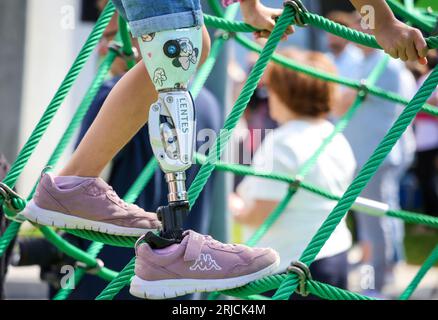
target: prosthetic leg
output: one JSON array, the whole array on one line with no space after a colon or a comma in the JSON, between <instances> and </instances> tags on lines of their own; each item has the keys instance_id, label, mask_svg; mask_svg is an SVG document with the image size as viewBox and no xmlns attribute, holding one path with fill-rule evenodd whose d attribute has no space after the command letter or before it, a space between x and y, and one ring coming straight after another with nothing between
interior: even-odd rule
<instances>
[{"instance_id":1,"label":"prosthetic leg","mask_svg":"<svg viewBox=\"0 0 438 320\"><path fill-rule=\"evenodd\" d=\"M181 242L183 235L183 223L189 212L189 206L185 182L186 178L185 172L192 164L196 130L195 112L193 100L187 86L190 79L195 72L200 58L202 45L202 27L194 27L154 33L142 36L139 40L140 48L147 70L158 92L158 99L150 108L148 124L150 139L153 151L165 176L169 191L168 196L168 205L158 208L157 215L163 226L159 234L149 232L144 239L152 248L163 248L175 243Z\"/></svg>"}]
</instances>

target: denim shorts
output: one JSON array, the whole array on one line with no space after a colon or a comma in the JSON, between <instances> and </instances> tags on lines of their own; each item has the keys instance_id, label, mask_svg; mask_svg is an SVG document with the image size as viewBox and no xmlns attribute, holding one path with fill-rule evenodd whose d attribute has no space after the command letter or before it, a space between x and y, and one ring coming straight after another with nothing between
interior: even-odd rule
<instances>
[{"instance_id":1,"label":"denim shorts","mask_svg":"<svg viewBox=\"0 0 438 320\"><path fill-rule=\"evenodd\" d=\"M138 37L155 32L183 28L198 26L203 25L203 17L200 0L112 0L116 8L121 15L129 24L133 36Z\"/></svg>"}]
</instances>

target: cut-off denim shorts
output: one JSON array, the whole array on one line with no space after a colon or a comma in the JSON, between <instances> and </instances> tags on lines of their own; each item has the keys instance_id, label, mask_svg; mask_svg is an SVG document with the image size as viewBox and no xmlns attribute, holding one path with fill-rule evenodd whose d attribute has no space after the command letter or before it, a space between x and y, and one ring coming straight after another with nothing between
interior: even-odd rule
<instances>
[{"instance_id":1,"label":"cut-off denim shorts","mask_svg":"<svg viewBox=\"0 0 438 320\"><path fill-rule=\"evenodd\" d=\"M190 27L199 26L203 24L203 17L200 0L112 0L117 10L120 14L129 24L133 36L138 37L155 32Z\"/></svg>"}]
</instances>

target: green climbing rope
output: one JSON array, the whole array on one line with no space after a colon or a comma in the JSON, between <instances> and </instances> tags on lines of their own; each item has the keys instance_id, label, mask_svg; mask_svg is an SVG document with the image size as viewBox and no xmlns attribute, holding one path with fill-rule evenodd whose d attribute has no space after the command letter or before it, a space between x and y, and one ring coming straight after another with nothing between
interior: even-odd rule
<instances>
[{"instance_id":1,"label":"green climbing rope","mask_svg":"<svg viewBox=\"0 0 438 320\"><path fill-rule=\"evenodd\" d=\"M349 29L317 15L306 11L295 12L294 7L286 6L273 31L265 47L262 49L248 39L239 35L235 35L236 41L251 50L260 53L259 59L254 67L215 144L206 158L197 155L197 160L202 163L200 171L189 189L190 206L194 204L213 170L226 170L238 174L259 176L264 178L275 179L292 185L289 191L259 233L250 239L249 244L253 245L284 210L298 187L339 202L303 253L300 260L307 265L311 264L319 251L336 226L348 210L355 202L359 194L419 110L438 116L438 108L425 104L428 97L435 88L438 81L438 70L434 70L411 102L395 94L374 86L375 79L370 79L366 85L360 82L338 77L306 67L301 66L290 60L273 53L286 27L296 19L358 43L379 49L374 37ZM287 67L325 80L342 84L359 90L359 96L348 114L341 121L334 131L302 168L299 173L304 177L331 139L345 127L355 110L360 105L364 92L399 103L407 104L405 109L344 195L340 197L292 177L280 174L259 172L253 169L236 165L224 164L219 161L221 153L244 110L266 66L270 59ZM70 233L99 242L92 243L86 252L70 244L48 227L40 227L43 234L60 249L77 260L85 264L86 268L94 268L99 276L111 282L96 299L111 299L125 286L129 283L133 273L135 258L119 273L98 265L96 258L105 243L122 246L132 247L137 238L131 237L119 237L82 230L66 230ZM89 56L115 9L110 2L103 12L75 62L25 145L18 156L4 182L8 187L14 187L18 177ZM236 32L250 32L255 30L246 24L230 21L237 10L237 5L228 7L225 17L217 1L209 1L213 9L221 18L205 15L206 24L225 30L217 35L210 55L192 86L192 91L197 94L205 82L214 65L225 42ZM266 299L256 294L279 288L272 299L287 299L299 284L296 274L270 276L253 282L243 287L225 291L221 293L248 299ZM83 117L103 78L115 57L115 51L107 56L85 98L49 160L49 164L55 165ZM306 285L308 292L326 299L370 299L364 296L307 279ZM407 10L393 1L388 1L396 13L426 31L431 28L434 17L418 11ZM157 162L153 159L147 165L125 196L125 201L133 202L142 191L157 167ZM389 210L383 213L410 222L421 223L437 227L438 219L400 210ZM421 279L438 258L438 246L431 254L401 297L402 300L410 296ZM13 221L0 240L0 255L19 231L20 223ZM121 23L120 36L125 45L122 49L123 56L132 57L128 62L131 67L135 63L132 59L133 52L131 46L126 46L129 36L126 24ZM67 288L58 292L55 299L65 299L72 291ZM426 39L430 48L438 48L438 37L430 37ZM86 269L78 268L75 272L76 286L85 273ZM24 206L24 200L13 198L13 205L17 210Z\"/></svg>"},{"instance_id":2,"label":"green climbing rope","mask_svg":"<svg viewBox=\"0 0 438 320\"><path fill-rule=\"evenodd\" d=\"M285 30L293 16L293 9L287 6L278 20L274 29L251 72L232 110L230 114L227 118L214 146L210 151L207 160L201 168L190 187L188 193L191 207L196 201L214 169L214 165L218 160L223 150L231 135L232 130L234 129L243 113L271 57Z\"/></svg>"},{"instance_id":3,"label":"green climbing rope","mask_svg":"<svg viewBox=\"0 0 438 320\"><path fill-rule=\"evenodd\" d=\"M87 268L98 268L99 266L95 258L86 252L78 248L66 241L59 235L55 231L48 227L43 226L39 229L47 239L58 248L62 251L68 253L69 257L70 256L76 260L86 264ZM97 273L98 276L104 279L109 281L113 279L117 274L117 273L105 267L101 267Z\"/></svg>"},{"instance_id":4,"label":"green climbing rope","mask_svg":"<svg viewBox=\"0 0 438 320\"><path fill-rule=\"evenodd\" d=\"M221 34L214 40L210 54L196 76L191 88L191 92L194 98L197 97L209 76L225 42L229 37L225 34ZM135 257L131 261L111 283L106 287L96 299L99 300L106 300L114 297L122 288L128 284L126 280L132 276L135 261ZM225 15L233 16L237 13L235 8L228 8ZM156 162L155 158L150 161Z\"/></svg>"},{"instance_id":5,"label":"green climbing rope","mask_svg":"<svg viewBox=\"0 0 438 320\"><path fill-rule=\"evenodd\" d=\"M284 211L290 201L298 190L299 186L314 166L321 155L336 136L344 130L366 97L366 92L359 92L359 93L353 104L342 118L338 122L329 136L325 138L321 145L317 149L302 166L297 175L299 181L295 180L297 183L296 187L291 187L284 198L258 229L252 237L248 240L247 245L254 246L260 240L270 227L274 224ZM368 77L367 82L372 85L378 80L385 69L389 60L388 56L385 56L376 66Z\"/></svg>"},{"instance_id":6,"label":"green climbing rope","mask_svg":"<svg viewBox=\"0 0 438 320\"><path fill-rule=\"evenodd\" d=\"M154 172L157 167L157 162L155 158L152 158L148 163L145 168L124 196L124 200L129 203L133 203L138 197L144 189L153 176ZM99 242L93 242L87 251L87 254L93 259L95 259L104 245L103 243ZM89 234L81 230L66 230L71 233L84 238L88 238L93 241L99 233L89 231ZM60 290L57 295L54 299L62 300L67 298L71 291L71 289L68 285L67 288ZM75 270L75 284L77 285L85 272L84 268L80 268ZM129 237L130 239L128 243L127 247L132 247L133 245L132 241L137 239L133 237ZM116 278L115 276L110 280L114 280ZM125 238L124 236L119 238Z\"/></svg>"},{"instance_id":7,"label":"green climbing rope","mask_svg":"<svg viewBox=\"0 0 438 320\"><path fill-rule=\"evenodd\" d=\"M66 229L67 232L74 235L90 240L100 242L114 246L127 247L133 247L138 237L129 237L115 236L103 233L96 232L87 230L82 230ZM125 201L129 203L133 203L138 197L144 189L152 177L154 173L157 168L157 162L155 159L151 159L142 171L139 176L131 187L128 191L124 198Z\"/></svg>"},{"instance_id":8,"label":"green climbing rope","mask_svg":"<svg viewBox=\"0 0 438 320\"><path fill-rule=\"evenodd\" d=\"M135 262L135 256L123 269L114 280L110 282L106 288L96 297L96 300L111 300L119 293L121 289L129 284L134 272Z\"/></svg>"},{"instance_id":9,"label":"green climbing rope","mask_svg":"<svg viewBox=\"0 0 438 320\"><path fill-rule=\"evenodd\" d=\"M55 166L72 137L74 133L81 123L89 107L94 99L104 80L115 58L119 53L111 49L99 67L95 78L92 83L83 100L77 110L63 136L48 161L47 166ZM52 241L56 246L70 255L75 256L82 262L91 256L86 265L91 268L96 266L96 262L90 263L95 257L103 246L99 243L94 243L89 247L93 254L85 253L77 249L73 246L64 246L65 241L56 234L47 228L43 227L43 232L49 232L48 239ZM126 23L120 19L120 33L123 43L123 49L126 56L132 55L132 45L129 37L123 36L125 32L127 35ZM14 221L10 226L1 241L1 247L6 248L19 230L20 224ZM108 280L110 280L116 275L104 267L98 275ZM134 184L131 189L131 193L127 193L132 197L139 187ZM78 278L80 279L83 270L77 269ZM64 297L69 291L61 292L59 298ZM36 185L28 197L28 200L32 198ZM2 248L1 254L4 253ZM131 50L125 48L130 48Z\"/></svg>"},{"instance_id":10,"label":"green climbing rope","mask_svg":"<svg viewBox=\"0 0 438 320\"><path fill-rule=\"evenodd\" d=\"M98 90L101 86L116 56L115 52L110 51L101 64L93 81L90 87L85 95L72 119L45 166L55 166L71 140L75 132L81 123ZM13 220L0 240L0 256L2 256L5 250L19 231L21 223ZM33 197L37 184L36 182L26 201L28 201Z\"/></svg>"},{"instance_id":11,"label":"green climbing rope","mask_svg":"<svg viewBox=\"0 0 438 320\"><path fill-rule=\"evenodd\" d=\"M65 287L60 289L53 298L53 300L66 300L73 291L79 284L83 277L88 271L84 268L79 268L78 266L75 270L73 277L68 279ZM87 253L95 259L105 244L94 241L87 250Z\"/></svg>"},{"instance_id":12,"label":"green climbing rope","mask_svg":"<svg viewBox=\"0 0 438 320\"><path fill-rule=\"evenodd\" d=\"M401 295L399 299L402 300L408 300L411 296L419 284L426 274L438 261L438 245L437 245L428 257L414 278L410 283L403 293Z\"/></svg>"},{"instance_id":13,"label":"green climbing rope","mask_svg":"<svg viewBox=\"0 0 438 320\"><path fill-rule=\"evenodd\" d=\"M216 162L215 155L216 157L219 153L220 155L221 143L221 139L227 139L227 135L225 134L221 137L220 135L219 140L219 142L217 142L216 147L217 148L213 148L213 152L210 152L209 156L207 159L207 165L211 163L209 162L213 161L214 164ZM196 192L196 189L192 189L193 188L197 187L194 181L191 188L191 190L195 190L193 192L197 193ZM193 198L189 198L192 199L191 201L192 205L194 201ZM204 169L205 167L205 163L202 168L201 166L201 172L203 167ZM236 103L236 105L238 105L239 99L238 100ZM223 127L227 129L227 126L226 125ZM207 173L207 180L209 174ZM235 110L236 106L232 109ZM249 78L247 83L248 83L250 79ZM189 191L189 196L190 194L190 189ZM197 178L200 176L199 174ZM213 155L213 156L210 155L214 154ZM205 171L208 172L208 170ZM195 184L195 187L192 186L194 186Z\"/></svg>"},{"instance_id":14,"label":"green climbing rope","mask_svg":"<svg viewBox=\"0 0 438 320\"><path fill-rule=\"evenodd\" d=\"M275 54L271 57L273 61L287 67L307 74L316 77L350 87L360 91L363 87L363 85L360 81L356 81L324 72L319 71L311 67L300 65L293 61L280 55ZM229 21L222 18L206 15L205 17L206 24L233 32L236 30L249 32L255 29L250 26L240 22ZM366 87L368 93L394 102L401 103L406 105L409 101L408 99L404 98L399 95L368 84ZM237 34L235 37L236 41L245 47L256 52L261 52L261 47L256 43L247 38ZM347 36L351 33L355 34L356 31L337 24L322 17L327 25L336 25L343 32L341 36L349 40L355 41ZM438 108L427 104L426 103L422 110L433 115L438 116ZM222 13L215 8L215 13L219 15ZM430 41L435 41L434 38ZM370 35L362 34L366 36Z\"/></svg>"},{"instance_id":15,"label":"green climbing rope","mask_svg":"<svg viewBox=\"0 0 438 320\"><path fill-rule=\"evenodd\" d=\"M386 0L392 10L396 15L401 17L412 23L415 26L429 33L434 32L436 20L431 19L415 10L411 10L404 7L400 2L393 0Z\"/></svg>"},{"instance_id":16,"label":"green climbing rope","mask_svg":"<svg viewBox=\"0 0 438 320\"><path fill-rule=\"evenodd\" d=\"M356 81L317 70L311 67L300 65L292 60L277 54L272 55L272 61L286 67L306 74L315 77L323 79L327 81L336 83L358 90L366 89L367 93L390 101L406 105L408 104L410 100L392 92L387 91L378 87L367 84L363 85L360 81ZM243 36L236 35L235 40L240 44L248 49L258 53L261 52L261 47L256 43ZM429 104L425 104L421 110L434 116L438 116L438 108Z\"/></svg>"},{"instance_id":17,"label":"green climbing rope","mask_svg":"<svg viewBox=\"0 0 438 320\"><path fill-rule=\"evenodd\" d=\"M64 151L68 145L76 130L81 123L87 111L103 82L105 77L109 70L116 56L111 50L100 66L96 75L90 87L68 126L47 163L47 166L55 166ZM8 228L5 234L1 239L0 246L0 257L4 252L4 250L9 244L18 232L21 224L19 222L13 221ZM26 200L30 200L33 196L37 184L36 184Z\"/></svg>"},{"instance_id":18,"label":"green climbing rope","mask_svg":"<svg viewBox=\"0 0 438 320\"><path fill-rule=\"evenodd\" d=\"M359 294L342 289L323 283L317 281L309 280L306 282L308 291L312 294L321 298L328 300L376 300L373 298L369 297Z\"/></svg>"},{"instance_id":19,"label":"green climbing rope","mask_svg":"<svg viewBox=\"0 0 438 320\"><path fill-rule=\"evenodd\" d=\"M0 239L0 258L4 254L6 250L9 246L11 242L16 236L20 228L21 224L21 223L14 221L12 221Z\"/></svg>"},{"instance_id":20,"label":"green climbing rope","mask_svg":"<svg viewBox=\"0 0 438 320\"><path fill-rule=\"evenodd\" d=\"M10 187L14 187L18 177L26 164L32 153L35 149L48 126L58 110L60 106L92 52L102 35L102 34L114 13L115 9L110 1L103 11L86 42L77 57L72 66L43 115L36 126L29 139L21 150L3 182Z\"/></svg>"},{"instance_id":21,"label":"green climbing rope","mask_svg":"<svg viewBox=\"0 0 438 320\"><path fill-rule=\"evenodd\" d=\"M343 196L311 241L300 257L300 261L308 265L313 261L331 234L352 205L393 147L400 138L408 126L412 121L423 105L431 95L436 88L438 83L438 68L435 68L431 74L385 136L384 138L360 171L358 175ZM292 275L282 283L273 298L276 299L287 299L296 288L297 284L297 277Z\"/></svg>"},{"instance_id":22,"label":"green climbing rope","mask_svg":"<svg viewBox=\"0 0 438 320\"><path fill-rule=\"evenodd\" d=\"M78 128L79 128L91 104L95 98L105 79L110 69L112 64L117 56L116 52L110 50L108 54L102 62L93 81L80 104L72 118L72 119L51 155L45 167L55 167L63 153L66 149ZM35 191L37 186L36 182L28 198L28 200L33 197Z\"/></svg>"},{"instance_id":23,"label":"green climbing rope","mask_svg":"<svg viewBox=\"0 0 438 320\"><path fill-rule=\"evenodd\" d=\"M267 179L271 179L284 182L292 185L298 183L295 177L273 172L268 173L256 170L248 166L218 162L216 165L215 169L221 171L230 172L237 175L244 176L249 175ZM384 215L401 219L409 223L421 224L436 228L438 228L438 218L428 215L421 214L416 212L411 212L403 210L388 210L380 215ZM300 184L300 188L307 191L331 200L340 201L341 196L332 194L328 191L303 181ZM196 153L196 161L200 164L204 163L206 157ZM359 210L361 207L355 204L352 208Z\"/></svg>"},{"instance_id":24,"label":"green climbing rope","mask_svg":"<svg viewBox=\"0 0 438 320\"><path fill-rule=\"evenodd\" d=\"M328 32L356 43L372 48L378 49L382 49L376 40L374 36L352 29L334 22L328 19L313 13L307 12L301 13L300 18L305 24L322 29ZM253 32L258 30L253 27L243 22L226 21L222 18L206 15L205 16L205 23L216 28L220 28L232 32ZM429 48L434 49L438 48L438 37L432 36L425 39ZM292 19L288 22L292 23Z\"/></svg>"}]
</instances>

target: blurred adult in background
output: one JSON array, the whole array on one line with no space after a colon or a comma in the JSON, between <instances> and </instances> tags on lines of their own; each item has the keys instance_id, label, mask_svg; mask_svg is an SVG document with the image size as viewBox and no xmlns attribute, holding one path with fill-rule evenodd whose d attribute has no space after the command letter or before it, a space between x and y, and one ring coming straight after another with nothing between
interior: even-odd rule
<instances>
[{"instance_id":1,"label":"blurred adult in background","mask_svg":"<svg viewBox=\"0 0 438 320\"><path fill-rule=\"evenodd\" d=\"M416 171L422 196L424 212L434 216L438 216L438 118L420 111L415 120L415 135L417 146L416 161ZM431 51L428 56L428 64L422 75L418 78L418 86L420 87L438 63L438 55L435 51ZM438 91L435 91L427 103L438 106Z\"/></svg>"},{"instance_id":2,"label":"blurred adult in background","mask_svg":"<svg viewBox=\"0 0 438 320\"><path fill-rule=\"evenodd\" d=\"M363 52L355 45L351 42L341 37L339 37L331 33L327 32L327 40L330 56L333 60L336 66L339 75L348 78L354 75L357 65L361 63L364 59ZM352 26L354 19L351 13L340 11L333 11L328 13L327 18L344 26ZM340 90L344 90L342 86Z\"/></svg>"},{"instance_id":3,"label":"blurred adult in background","mask_svg":"<svg viewBox=\"0 0 438 320\"><path fill-rule=\"evenodd\" d=\"M270 132L254 156L252 168L264 172L273 172L290 176L297 175L305 162L311 157L324 140L333 130L333 125L326 119L335 101L337 85L272 63L267 69L266 80L269 99L269 109L271 117L279 123L279 127ZM278 272L284 272L291 262L297 261L311 239L334 207L336 202L299 189L284 211L259 241L257 245L273 248L279 252L281 260ZM230 205L236 221L244 225L247 240L278 205L287 192L290 186L283 182L251 176L246 176L237 189L237 193L230 198ZM342 194L352 181L355 168L354 156L346 139L339 133L318 158L313 168L306 177L305 181L329 191L334 194ZM347 252L351 245L351 235L343 218L310 267L313 279L342 288L347 288ZM333 74L336 68L327 57L321 53L291 49L284 49L281 54L302 64Z\"/></svg>"},{"instance_id":4,"label":"blurred adult in background","mask_svg":"<svg viewBox=\"0 0 438 320\"><path fill-rule=\"evenodd\" d=\"M402 220L385 217L377 217L358 212L356 216L357 237L362 249L363 254L362 263L373 267L374 279L369 287L363 288L367 294L380 296L386 280L392 278L393 267L404 258L404 248L403 244L404 232L404 226ZM363 166L402 111L405 106L386 100L368 95L351 120L344 132L353 150L358 166L358 171ZM411 127L396 145L364 190L361 196L388 204L393 209L398 209L400 205L399 196L400 181L405 172L412 162L415 149L415 141ZM416 89L415 80L402 61L390 59L385 69L377 81L376 86L410 99L414 94ZM358 80L366 79L385 55L383 51L360 46L364 59L350 66L349 77ZM356 90L344 89L343 96L334 113L338 117L344 114L352 104L357 94ZM359 15L352 13L352 27L367 33L371 30L361 28Z\"/></svg>"}]
</instances>

